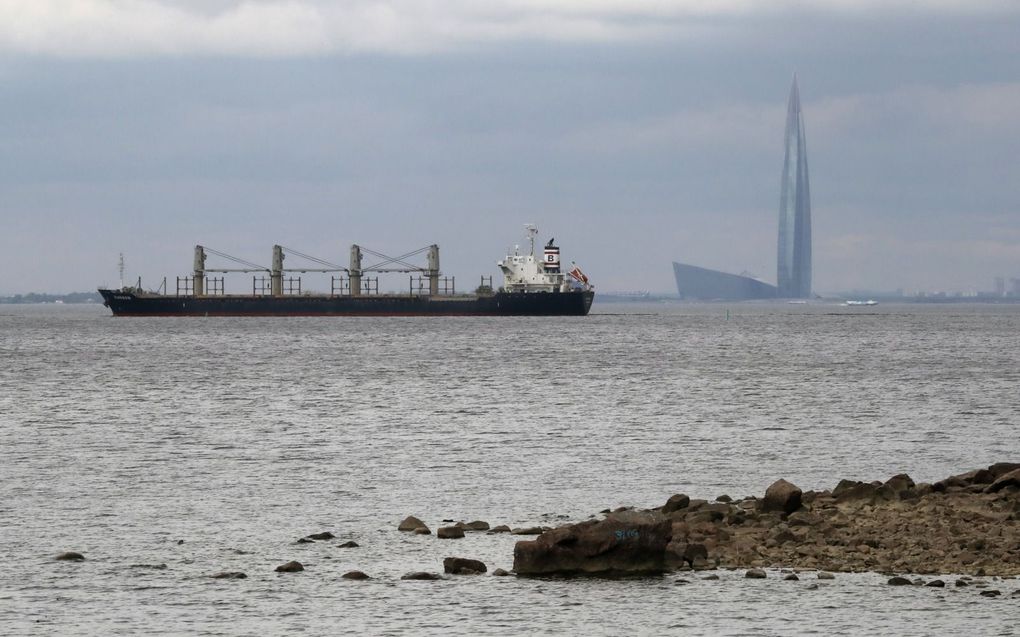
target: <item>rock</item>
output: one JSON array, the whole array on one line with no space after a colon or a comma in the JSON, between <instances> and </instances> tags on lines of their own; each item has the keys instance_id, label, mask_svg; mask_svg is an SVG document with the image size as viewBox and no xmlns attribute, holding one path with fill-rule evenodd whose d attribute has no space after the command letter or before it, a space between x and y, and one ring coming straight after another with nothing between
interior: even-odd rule
<instances>
[{"instance_id":1,"label":"rock","mask_svg":"<svg viewBox=\"0 0 1020 637\"><path fill-rule=\"evenodd\" d=\"M690 500L689 496L682 494L676 494L669 498L662 508L662 513L668 514L678 510L686 508L689 506Z\"/></svg>"},{"instance_id":2,"label":"rock","mask_svg":"<svg viewBox=\"0 0 1020 637\"><path fill-rule=\"evenodd\" d=\"M820 571L817 575L817 579L822 580L831 580L836 579L832 573L824 571Z\"/></svg>"},{"instance_id":3,"label":"rock","mask_svg":"<svg viewBox=\"0 0 1020 637\"><path fill-rule=\"evenodd\" d=\"M431 535L431 530L428 528L423 526L417 528L412 531L416 534L421 535Z\"/></svg>"},{"instance_id":4,"label":"rock","mask_svg":"<svg viewBox=\"0 0 1020 637\"><path fill-rule=\"evenodd\" d=\"M784 576L782 580L789 581L799 581L800 578L795 574L791 573Z\"/></svg>"},{"instance_id":5,"label":"rock","mask_svg":"<svg viewBox=\"0 0 1020 637\"><path fill-rule=\"evenodd\" d=\"M1016 469L1008 473L1006 473L993 481L985 490L987 493L995 493L1009 487L1020 488L1020 469Z\"/></svg>"},{"instance_id":6,"label":"rock","mask_svg":"<svg viewBox=\"0 0 1020 637\"><path fill-rule=\"evenodd\" d=\"M490 529L490 526L488 522L478 520L467 523L465 526L466 529L474 531L485 531Z\"/></svg>"},{"instance_id":7,"label":"rock","mask_svg":"<svg viewBox=\"0 0 1020 637\"><path fill-rule=\"evenodd\" d=\"M753 568L745 571L745 578L758 579L765 579L767 576L766 572L762 569L758 568Z\"/></svg>"},{"instance_id":8,"label":"rock","mask_svg":"<svg viewBox=\"0 0 1020 637\"><path fill-rule=\"evenodd\" d=\"M449 526L445 527L440 527L437 531L437 537L441 539L456 539L464 537L464 531L462 528L455 526Z\"/></svg>"},{"instance_id":9,"label":"rock","mask_svg":"<svg viewBox=\"0 0 1020 637\"><path fill-rule=\"evenodd\" d=\"M839 502L844 502L860 500L869 500L874 498L876 490L875 486L869 483L844 479L840 481L832 492L832 496Z\"/></svg>"},{"instance_id":10,"label":"rock","mask_svg":"<svg viewBox=\"0 0 1020 637\"><path fill-rule=\"evenodd\" d=\"M156 570L165 570L169 567L164 563L158 564L132 564L129 568L147 569Z\"/></svg>"},{"instance_id":11,"label":"rock","mask_svg":"<svg viewBox=\"0 0 1020 637\"><path fill-rule=\"evenodd\" d=\"M519 575L619 573L656 573L666 570L666 550L671 537L672 521L659 512L625 511L611 514L601 521L591 520L547 531L534 540L517 542L514 551L514 571Z\"/></svg>"},{"instance_id":12,"label":"rock","mask_svg":"<svg viewBox=\"0 0 1020 637\"><path fill-rule=\"evenodd\" d=\"M1000 591L993 589L984 590L979 593L981 596L988 597L997 597L1001 595Z\"/></svg>"},{"instance_id":13,"label":"rock","mask_svg":"<svg viewBox=\"0 0 1020 637\"><path fill-rule=\"evenodd\" d=\"M295 561L291 561L284 564L277 566L275 570L276 572L287 573L299 572L304 570L303 565L299 562Z\"/></svg>"},{"instance_id":14,"label":"rock","mask_svg":"<svg viewBox=\"0 0 1020 637\"><path fill-rule=\"evenodd\" d=\"M809 584L806 588L808 590L817 590L818 588L818 584L816 583L811 583L813 584Z\"/></svg>"},{"instance_id":15,"label":"rock","mask_svg":"<svg viewBox=\"0 0 1020 637\"><path fill-rule=\"evenodd\" d=\"M718 502L725 503L730 503L732 502L732 498L730 496L726 494L722 494L716 498L717 503Z\"/></svg>"},{"instance_id":16,"label":"rock","mask_svg":"<svg viewBox=\"0 0 1020 637\"><path fill-rule=\"evenodd\" d=\"M412 532L421 527L428 528L421 520L413 516L407 516L398 526L398 531L403 531Z\"/></svg>"},{"instance_id":17,"label":"rock","mask_svg":"<svg viewBox=\"0 0 1020 637\"><path fill-rule=\"evenodd\" d=\"M906 474L897 474L881 485L876 491L876 496L888 500L894 500L908 499L913 495L914 481Z\"/></svg>"},{"instance_id":18,"label":"rock","mask_svg":"<svg viewBox=\"0 0 1020 637\"><path fill-rule=\"evenodd\" d=\"M704 580L708 581L719 580L720 576L716 574L711 574L701 578Z\"/></svg>"},{"instance_id":19,"label":"rock","mask_svg":"<svg viewBox=\"0 0 1020 637\"><path fill-rule=\"evenodd\" d=\"M670 541L666 548L666 557L668 565L672 567L680 566L687 564L694 568L695 561L706 562L708 557L708 552L706 546L701 543L690 543L679 541Z\"/></svg>"},{"instance_id":20,"label":"rock","mask_svg":"<svg viewBox=\"0 0 1020 637\"><path fill-rule=\"evenodd\" d=\"M961 579L957 579L959 580L956 580L954 585L957 587L965 587L969 586L969 583L965 580Z\"/></svg>"},{"instance_id":21,"label":"rock","mask_svg":"<svg viewBox=\"0 0 1020 637\"><path fill-rule=\"evenodd\" d=\"M345 579L358 580L370 579L370 576L361 571L355 570L344 573L341 578Z\"/></svg>"},{"instance_id":22,"label":"rock","mask_svg":"<svg viewBox=\"0 0 1020 637\"><path fill-rule=\"evenodd\" d=\"M942 588L946 585L944 581L940 579L935 579L925 584L925 586L930 587L935 587Z\"/></svg>"},{"instance_id":23,"label":"rock","mask_svg":"<svg viewBox=\"0 0 1020 637\"><path fill-rule=\"evenodd\" d=\"M775 511L782 512L787 514L792 513L800 508L802 492L799 488L786 480L780 479L769 486L762 501L762 511L768 512Z\"/></svg>"},{"instance_id":24,"label":"rock","mask_svg":"<svg viewBox=\"0 0 1020 637\"><path fill-rule=\"evenodd\" d=\"M540 535L543 533L543 529L540 527L525 527L523 528L516 528L511 531L512 534L517 535Z\"/></svg>"},{"instance_id":25,"label":"rock","mask_svg":"<svg viewBox=\"0 0 1020 637\"><path fill-rule=\"evenodd\" d=\"M492 573L493 576L497 576L501 577L508 576L509 572L501 568L496 568Z\"/></svg>"},{"instance_id":26,"label":"rock","mask_svg":"<svg viewBox=\"0 0 1020 637\"><path fill-rule=\"evenodd\" d=\"M494 534L499 533L510 533L511 531L510 527L506 525L499 525L490 529L489 528L489 532Z\"/></svg>"},{"instance_id":27,"label":"rock","mask_svg":"<svg viewBox=\"0 0 1020 637\"><path fill-rule=\"evenodd\" d=\"M677 585L685 585L690 583L690 581L682 578L680 579L675 580L674 584Z\"/></svg>"},{"instance_id":28,"label":"rock","mask_svg":"<svg viewBox=\"0 0 1020 637\"><path fill-rule=\"evenodd\" d=\"M993 480L1020 468L1020 463L1014 463L1004 462L1002 463L996 463L988 467L988 471L992 474Z\"/></svg>"},{"instance_id":29,"label":"rock","mask_svg":"<svg viewBox=\"0 0 1020 637\"><path fill-rule=\"evenodd\" d=\"M466 558L448 557L443 560L444 572L448 573L463 574L473 574L484 573L488 570L486 566L482 561Z\"/></svg>"},{"instance_id":30,"label":"rock","mask_svg":"<svg viewBox=\"0 0 1020 637\"><path fill-rule=\"evenodd\" d=\"M401 580L438 580L442 578L438 575L433 573L423 572L413 572L405 574L401 578Z\"/></svg>"},{"instance_id":31,"label":"rock","mask_svg":"<svg viewBox=\"0 0 1020 637\"><path fill-rule=\"evenodd\" d=\"M307 538L300 538L294 542L296 543L294 544L301 544L314 543L314 540Z\"/></svg>"},{"instance_id":32,"label":"rock","mask_svg":"<svg viewBox=\"0 0 1020 637\"><path fill-rule=\"evenodd\" d=\"M911 585L911 581L904 577L898 576L894 576L887 581L887 584L895 586Z\"/></svg>"},{"instance_id":33,"label":"rock","mask_svg":"<svg viewBox=\"0 0 1020 637\"><path fill-rule=\"evenodd\" d=\"M357 542L353 541L348 541L338 545L338 548L356 548L360 546Z\"/></svg>"},{"instance_id":34,"label":"rock","mask_svg":"<svg viewBox=\"0 0 1020 637\"><path fill-rule=\"evenodd\" d=\"M325 540L334 539L335 535L328 531L319 533L311 534L305 537L311 540Z\"/></svg>"},{"instance_id":35,"label":"rock","mask_svg":"<svg viewBox=\"0 0 1020 637\"><path fill-rule=\"evenodd\" d=\"M209 576L213 579L246 579L247 577L246 573L242 572L220 572Z\"/></svg>"},{"instance_id":36,"label":"rock","mask_svg":"<svg viewBox=\"0 0 1020 637\"><path fill-rule=\"evenodd\" d=\"M58 561L81 561L85 560L84 555L80 553L72 551L69 551L58 554L54 559Z\"/></svg>"}]
</instances>

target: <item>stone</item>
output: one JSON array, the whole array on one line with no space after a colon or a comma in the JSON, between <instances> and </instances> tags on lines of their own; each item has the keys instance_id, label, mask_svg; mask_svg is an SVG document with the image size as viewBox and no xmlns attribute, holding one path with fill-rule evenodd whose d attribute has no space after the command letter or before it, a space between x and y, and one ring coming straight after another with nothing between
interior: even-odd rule
<instances>
[{"instance_id":1,"label":"stone","mask_svg":"<svg viewBox=\"0 0 1020 637\"><path fill-rule=\"evenodd\" d=\"M668 514L678 510L686 508L689 506L690 500L689 496L682 494L676 494L669 498L662 508L662 513Z\"/></svg>"},{"instance_id":2,"label":"stone","mask_svg":"<svg viewBox=\"0 0 1020 637\"><path fill-rule=\"evenodd\" d=\"M729 495L725 494L722 494L716 498L717 503L718 502L725 503L731 503L733 499Z\"/></svg>"},{"instance_id":3,"label":"stone","mask_svg":"<svg viewBox=\"0 0 1020 637\"><path fill-rule=\"evenodd\" d=\"M338 548L356 548L360 546L357 542L353 541L348 541L338 545Z\"/></svg>"},{"instance_id":4,"label":"stone","mask_svg":"<svg viewBox=\"0 0 1020 637\"><path fill-rule=\"evenodd\" d=\"M771 512L776 511L788 514L792 513L800 508L802 492L799 488L786 480L780 479L769 486L762 501L762 511L767 512Z\"/></svg>"},{"instance_id":5,"label":"stone","mask_svg":"<svg viewBox=\"0 0 1020 637\"><path fill-rule=\"evenodd\" d=\"M767 576L766 572L762 569L758 568L753 568L745 571L745 578L756 579L765 579Z\"/></svg>"},{"instance_id":6,"label":"stone","mask_svg":"<svg viewBox=\"0 0 1020 637\"><path fill-rule=\"evenodd\" d=\"M496 568L492 573L493 577L494 576L504 577L509 575L509 572L504 569L500 568Z\"/></svg>"},{"instance_id":7,"label":"stone","mask_svg":"<svg viewBox=\"0 0 1020 637\"><path fill-rule=\"evenodd\" d=\"M945 582L940 579L935 579L925 584L925 586L930 587L935 587L942 588L946 586Z\"/></svg>"},{"instance_id":8,"label":"stone","mask_svg":"<svg viewBox=\"0 0 1020 637\"><path fill-rule=\"evenodd\" d=\"M58 554L54 559L58 561L81 561L85 560L84 555L78 552L69 551Z\"/></svg>"},{"instance_id":9,"label":"stone","mask_svg":"<svg viewBox=\"0 0 1020 637\"><path fill-rule=\"evenodd\" d=\"M979 593L981 596L988 597L997 597L1001 595L1000 591L993 589L984 590Z\"/></svg>"},{"instance_id":10,"label":"stone","mask_svg":"<svg viewBox=\"0 0 1020 637\"><path fill-rule=\"evenodd\" d=\"M345 579L356 580L361 580L370 579L370 576L361 571L355 570L344 573L341 578Z\"/></svg>"},{"instance_id":11,"label":"stone","mask_svg":"<svg viewBox=\"0 0 1020 637\"><path fill-rule=\"evenodd\" d=\"M590 520L553 529L544 533L534 540L517 542L514 551L514 571L519 575L645 573L657 573L666 570L666 550L671 538L672 521L657 511L624 511L610 514L603 520Z\"/></svg>"},{"instance_id":12,"label":"stone","mask_svg":"<svg viewBox=\"0 0 1020 637\"><path fill-rule=\"evenodd\" d=\"M675 580L674 584L677 585L685 585L690 583L690 581L682 578L680 579Z\"/></svg>"},{"instance_id":13,"label":"stone","mask_svg":"<svg viewBox=\"0 0 1020 637\"><path fill-rule=\"evenodd\" d=\"M844 479L839 482L832 492L832 496L839 502L845 502L861 500L870 500L874 498L876 491L876 487L869 483Z\"/></svg>"},{"instance_id":14,"label":"stone","mask_svg":"<svg viewBox=\"0 0 1020 637\"><path fill-rule=\"evenodd\" d=\"M702 578L703 580L710 581L719 580L720 576L716 574L710 574Z\"/></svg>"},{"instance_id":15,"label":"stone","mask_svg":"<svg viewBox=\"0 0 1020 637\"><path fill-rule=\"evenodd\" d=\"M954 585L957 587L965 587L969 586L969 583L965 580L961 579L957 579L959 580L956 580Z\"/></svg>"},{"instance_id":16,"label":"stone","mask_svg":"<svg viewBox=\"0 0 1020 637\"><path fill-rule=\"evenodd\" d=\"M466 524L465 528L472 531L486 531L490 529L490 526L488 522L477 520L478 521L473 521Z\"/></svg>"},{"instance_id":17,"label":"stone","mask_svg":"<svg viewBox=\"0 0 1020 637\"><path fill-rule=\"evenodd\" d=\"M428 528L426 524L419 519L413 516L407 516L398 526L398 530L401 531L413 532L415 529L423 527Z\"/></svg>"},{"instance_id":18,"label":"stone","mask_svg":"<svg viewBox=\"0 0 1020 637\"><path fill-rule=\"evenodd\" d=\"M511 531L510 527L506 525L499 525L489 529L489 533L495 534L498 533L510 533Z\"/></svg>"},{"instance_id":19,"label":"stone","mask_svg":"<svg viewBox=\"0 0 1020 637\"><path fill-rule=\"evenodd\" d=\"M523 528L516 528L511 531L512 534L517 535L540 535L543 533L543 529L540 527L525 527Z\"/></svg>"},{"instance_id":20,"label":"stone","mask_svg":"<svg viewBox=\"0 0 1020 637\"><path fill-rule=\"evenodd\" d=\"M220 572L209 576L213 579L246 579L247 577L246 573L242 572Z\"/></svg>"},{"instance_id":21,"label":"stone","mask_svg":"<svg viewBox=\"0 0 1020 637\"><path fill-rule=\"evenodd\" d=\"M789 581L799 581L800 578L795 574L791 573L784 576L782 580Z\"/></svg>"},{"instance_id":22,"label":"stone","mask_svg":"<svg viewBox=\"0 0 1020 637\"><path fill-rule=\"evenodd\" d=\"M438 529L436 534L439 539L456 539L463 538L465 534L463 528L455 526L448 526L446 527L441 527Z\"/></svg>"},{"instance_id":23,"label":"stone","mask_svg":"<svg viewBox=\"0 0 1020 637\"><path fill-rule=\"evenodd\" d=\"M426 572L412 572L406 574L401 577L401 580L425 580L429 581L442 579L438 574Z\"/></svg>"},{"instance_id":24,"label":"stone","mask_svg":"<svg viewBox=\"0 0 1020 637\"><path fill-rule=\"evenodd\" d=\"M832 573L824 571L820 571L817 575L817 579L822 580L831 580L836 579Z\"/></svg>"},{"instance_id":25,"label":"stone","mask_svg":"<svg viewBox=\"0 0 1020 637\"><path fill-rule=\"evenodd\" d=\"M481 561L472 559L455 557L448 557L443 560L444 572L448 573L461 574L483 573L487 572L487 566Z\"/></svg>"},{"instance_id":26,"label":"stone","mask_svg":"<svg viewBox=\"0 0 1020 637\"><path fill-rule=\"evenodd\" d=\"M415 528L413 532L418 535L431 535L432 531L428 528L423 526L421 527Z\"/></svg>"},{"instance_id":27,"label":"stone","mask_svg":"<svg viewBox=\"0 0 1020 637\"><path fill-rule=\"evenodd\" d=\"M311 539L306 537L307 538L300 538L294 542L296 543L294 544L303 544L314 543L314 540Z\"/></svg>"},{"instance_id":28,"label":"stone","mask_svg":"<svg viewBox=\"0 0 1020 637\"><path fill-rule=\"evenodd\" d=\"M1002 463L996 463L988 467L988 471L992 474L993 480L1020 468L1020 463L1014 463L1004 462Z\"/></svg>"},{"instance_id":29,"label":"stone","mask_svg":"<svg viewBox=\"0 0 1020 637\"><path fill-rule=\"evenodd\" d=\"M307 538L313 540L325 540L334 539L335 535L328 531L324 531L326 532L322 532L308 535Z\"/></svg>"},{"instance_id":30,"label":"stone","mask_svg":"<svg viewBox=\"0 0 1020 637\"><path fill-rule=\"evenodd\" d=\"M1017 469L1002 475L986 487L985 491L989 493L996 493L1008 487L1020 488L1020 469Z\"/></svg>"},{"instance_id":31,"label":"stone","mask_svg":"<svg viewBox=\"0 0 1020 637\"><path fill-rule=\"evenodd\" d=\"M890 578L887 582L887 584L895 586L911 585L911 581L904 577L899 576L895 576Z\"/></svg>"},{"instance_id":32,"label":"stone","mask_svg":"<svg viewBox=\"0 0 1020 637\"><path fill-rule=\"evenodd\" d=\"M291 561L284 564L277 566L275 570L276 572L287 573L300 572L304 570L303 565L299 562L295 561Z\"/></svg>"},{"instance_id":33,"label":"stone","mask_svg":"<svg viewBox=\"0 0 1020 637\"><path fill-rule=\"evenodd\" d=\"M913 491L915 484L913 480L906 474L897 474L881 485L876 491L876 496L888 500L894 500L908 499L914 495Z\"/></svg>"}]
</instances>

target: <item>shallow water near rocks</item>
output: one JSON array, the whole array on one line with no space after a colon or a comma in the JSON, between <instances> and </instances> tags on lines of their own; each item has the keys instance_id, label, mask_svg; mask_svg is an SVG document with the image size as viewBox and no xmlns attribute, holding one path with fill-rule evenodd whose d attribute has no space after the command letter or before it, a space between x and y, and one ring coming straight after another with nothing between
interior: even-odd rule
<instances>
[{"instance_id":1,"label":"shallow water near rocks","mask_svg":"<svg viewBox=\"0 0 1020 637\"><path fill-rule=\"evenodd\" d=\"M1020 617L1019 580L986 580L1004 596L984 599L976 586L944 589L886 586L887 575L838 573L832 581L783 581L775 570L764 580L745 580L741 570L707 582L700 572L624 580L458 576L439 581L400 581L410 571L440 571L447 555L481 559L490 568L511 568L514 536L471 532L457 541L397 532L396 525L414 514L435 530L444 518L520 527L582 520L604 508L659 505L675 492L700 497L759 495L780 476L805 489L833 487L840 478L883 479L902 471L923 482L1020 456L1020 306L886 305L866 309L812 304L656 305L598 304L587 318L116 319L96 306L0 306L0 556L0 634L250 634L254 633L503 634L812 634L1013 634ZM327 529L337 539L296 545L297 538ZM85 553L85 562L54 562L53 556L68 549ZM306 566L302 573L278 574L272 569L293 559ZM244 570L245 580L213 580L209 574ZM357 568L374 579L352 582L339 576Z\"/></svg>"}]
</instances>

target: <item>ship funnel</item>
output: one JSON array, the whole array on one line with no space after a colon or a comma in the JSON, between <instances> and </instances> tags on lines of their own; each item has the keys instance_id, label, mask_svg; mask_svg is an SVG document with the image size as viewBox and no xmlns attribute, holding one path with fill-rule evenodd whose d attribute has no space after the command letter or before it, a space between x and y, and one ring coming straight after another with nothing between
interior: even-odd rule
<instances>
[{"instance_id":1,"label":"ship funnel","mask_svg":"<svg viewBox=\"0 0 1020 637\"><path fill-rule=\"evenodd\" d=\"M555 273L560 273L560 247L553 245L552 239L550 242L544 247L543 263L546 272Z\"/></svg>"}]
</instances>

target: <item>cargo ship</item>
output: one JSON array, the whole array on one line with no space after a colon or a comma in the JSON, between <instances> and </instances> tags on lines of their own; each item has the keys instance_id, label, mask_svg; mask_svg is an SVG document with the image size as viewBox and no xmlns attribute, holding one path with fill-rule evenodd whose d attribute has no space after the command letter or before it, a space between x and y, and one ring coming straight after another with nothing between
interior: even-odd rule
<instances>
[{"instance_id":1,"label":"cargo ship","mask_svg":"<svg viewBox=\"0 0 1020 637\"><path fill-rule=\"evenodd\" d=\"M266 268L200 245L195 246L193 274L177 278L176 293L169 292L166 278L158 290L143 290L140 279L134 287L122 284L119 289L99 288L105 306L116 316L502 316L587 316L594 298L594 288L585 273L573 263L568 271L561 268L560 250L551 238L538 256L534 247L538 230L530 223L527 227L530 251L523 253L518 245L497 263L504 277L502 286L495 290L491 277L481 277L481 284L471 294L457 294L453 277L443 277L439 269L439 246L433 245L395 258L355 245L351 246L350 267L344 267L277 245L273 247L272 266ZM225 294L224 278L211 275L235 272L253 273L251 294ZM293 274L310 272L332 273L330 293L301 292L301 278ZM377 273L409 273L407 292L379 294ZM208 268L205 263L210 253L245 266L240 268ZM324 267L283 267L285 257L296 256ZM427 263L419 268L408 261L423 252ZM379 263L363 268L365 254L383 259Z\"/></svg>"}]
</instances>

